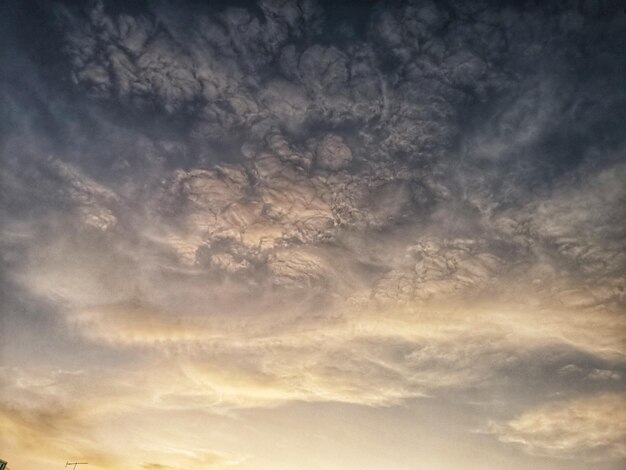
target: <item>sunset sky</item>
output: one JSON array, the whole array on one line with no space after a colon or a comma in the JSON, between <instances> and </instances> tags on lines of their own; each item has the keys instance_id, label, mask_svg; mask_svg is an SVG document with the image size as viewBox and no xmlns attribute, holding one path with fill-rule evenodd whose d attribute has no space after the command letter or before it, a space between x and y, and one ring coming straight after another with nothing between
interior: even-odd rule
<instances>
[{"instance_id":1,"label":"sunset sky","mask_svg":"<svg viewBox=\"0 0 626 470\"><path fill-rule=\"evenodd\" d=\"M190 1L12 1L0 1L0 253L0 456L12 470L62 469L66 462L89 462L78 470L394 470L618 470L626 467L626 13L621 1L332 1L328 0Z\"/></svg>"}]
</instances>

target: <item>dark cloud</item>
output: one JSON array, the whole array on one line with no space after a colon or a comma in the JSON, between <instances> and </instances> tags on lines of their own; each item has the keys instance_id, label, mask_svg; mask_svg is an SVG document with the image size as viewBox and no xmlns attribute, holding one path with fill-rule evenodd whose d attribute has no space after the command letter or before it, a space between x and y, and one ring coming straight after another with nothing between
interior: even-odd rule
<instances>
[{"instance_id":1,"label":"dark cloud","mask_svg":"<svg viewBox=\"0 0 626 470\"><path fill-rule=\"evenodd\" d=\"M70 225L108 232L106 246L139 245L171 267L282 288L317 288L350 297L368 289L376 301L410 302L460 292L502 289L502 279L524 279L570 307L623 306L622 163L623 141L606 116L623 114L624 93L613 76L624 69L619 44L623 39L623 15L615 15L615 4L551 6L486 3L479 7L428 2L380 3L362 7L368 16L347 36L336 29L341 11L329 4L304 1L278 5L270 1L247 7L182 8L166 3L126 10L100 2L81 6L62 4L39 7L38 15L49 14L47 26L61 51L53 67L70 79L76 105L50 107L45 127L29 118L22 98L5 95L17 125L7 136L3 174L6 208L17 221L40 208L62 215ZM66 96L51 84L50 67L31 57L28 67L37 74L25 82L62 103ZM374 271L364 268L353 241L357 232L361 251L377 238L383 238ZM62 143L49 143L55 128L63 130Z\"/></svg>"}]
</instances>

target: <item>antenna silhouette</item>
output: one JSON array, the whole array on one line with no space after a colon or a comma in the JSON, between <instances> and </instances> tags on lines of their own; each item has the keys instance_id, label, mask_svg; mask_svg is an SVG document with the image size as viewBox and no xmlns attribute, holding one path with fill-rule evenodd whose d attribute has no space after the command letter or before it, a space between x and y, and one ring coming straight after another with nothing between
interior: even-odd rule
<instances>
[{"instance_id":1,"label":"antenna silhouette","mask_svg":"<svg viewBox=\"0 0 626 470\"><path fill-rule=\"evenodd\" d=\"M73 465L73 469L71 470L75 470L77 465L85 465L89 463L85 462L72 462L66 461L65 468L66 468Z\"/></svg>"}]
</instances>

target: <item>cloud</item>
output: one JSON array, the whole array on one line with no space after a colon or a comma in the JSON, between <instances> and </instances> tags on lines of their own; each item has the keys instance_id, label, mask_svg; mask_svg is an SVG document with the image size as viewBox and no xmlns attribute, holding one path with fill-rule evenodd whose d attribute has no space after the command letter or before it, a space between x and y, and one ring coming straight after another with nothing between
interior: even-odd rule
<instances>
[{"instance_id":1,"label":"cloud","mask_svg":"<svg viewBox=\"0 0 626 470\"><path fill-rule=\"evenodd\" d=\"M531 410L510 421L497 429L501 442L519 444L530 453L567 458L583 458L587 460L600 460L623 459L626 455L625 439L626 435L626 427L623 423L626 416L626 397L621 394L595 396L564 402L558 402L535 410Z\"/></svg>"},{"instance_id":2,"label":"cloud","mask_svg":"<svg viewBox=\"0 0 626 470\"><path fill-rule=\"evenodd\" d=\"M144 254L173 269L187 269L254 287L299 290L313 286L345 297L367 284L377 302L411 302L489 287L512 270L545 273L558 269L574 272L578 262L600 270L583 281L561 277L556 297L571 307L621 302L621 247L615 235L611 243L582 236L580 225L605 227L609 221L582 220L557 200L570 201L566 188L574 178L585 179L581 172L560 179L547 176L557 196L532 200L526 185L551 159L541 163L528 154L559 128L553 118L565 97L549 85L538 85L547 73L550 83L561 82L561 69L526 71L523 44L540 57L552 57L550 46L534 45L531 32L543 31L559 47L575 52L581 41L580 22L583 17L596 29L594 16L603 12L568 12L563 19L537 7L527 21L514 9L491 7L480 14L460 4L444 8L428 3L376 7L365 36L335 45L316 44L323 24L323 7L305 1L280 8L263 3L255 13L240 7L217 11L181 9L165 4L132 16L97 2L84 9L58 7L64 30L65 56L75 82L88 88L88 94L142 114L147 107L189 121L188 132L174 133L174 144L147 137L138 129L131 129L143 143L118 168L132 167L141 154L149 153L148 170L130 178L125 185L100 183L109 169L94 177L60 159L36 163L38 185L63 186L55 205L72 205L81 224L106 229L124 223L108 242L116 248L135 238L145 247ZM342 241L356 230L361 232L366 251L379 230L392 234L381 247L390 260L374 262L377 280L352 260L359 255ZM619 184L608 201L602 202L599 180L578 196L592 213L618 214ZM279 82L280 100L291 101L292 91L305 120L293 130L293 115L282 115L263 100ZM489 119L468 130L460 150L457 144L465 129L459 122L465 107L479 108L486 99L496 108ZM618 180L619 166L610 165L592 178ZM22 188L30 184L17 167L11 173ZM568 260L564 250L586 253L587 260ZM484 154L492 152L500 158L485 167ZM515 165L521 156L528 156L528 171ZM29 204L40 205L45 198L28 195ZM524 80L512 77L515 69L525 70ZM373 44L376 38L391 49L384 51ZM555 237L557 223L569 233ZM517 168L516 180L506 180L513 168ZM604 268L600 257L611 260L613 266ZM329 258L343 260L330 270ZM611 54L611 45L593 44ZM599 110L584 119L601 119ZM503 30L490 26L500 22L509 26ZM426 253L421 246L440 244ZM496 185L505 180L510 184L503 190ZM612 209L594 211L600 204ZM612 38L613 28L602 33ZM512 98L500 97L504 89ZM392 236L403 231L411 236Z\"/></svg>"},{"instance_id":3,"label":"cloud","mask_svg":"<svg viewBox=\"0 0 626 470\"><path fill-rule=\"evenodd\" d=\"M175 466L167 465L159 463L149 462L142 464L140 468L148 470L181 470L190 466L206 468L225 468L236 467L243 463L246 459L217 452L197 449L192 450L180 449L164 446L162 446L157 449L149 449L154 452L154 457L158 456L164 461L168 461L174 459L181 463Z\"/></svg>"},{"instance_id":4,"label":"cloud","mask_svg":"<svg viewBox=\"0 0 626 470\"><path fill-rule=\"evenodd\" d=\"M235 320L219 315L208 318L188 313L160 312L152 308L135 304L105 306L87 309L71 317L81 333L93 341L115 347L148 352L155 357L155 369L148 368L145 375L133 372L126 378L132 383L144 382L145 394L150 389L156 406L179 408L210 406L229 408L274 406L295 401L329 401L375 406L396 404L416 397L481 390L485 392L507 389L511 385L522 390L535 380L537 389L524 392L528 397L546 388L560 393L559 387L573 384L579 387L603 387L603 378L611 379L617 388L623 384L620 371L623 363L623 321L609 312L596 312L592 320L585 313L513 311L509 306L476 306L472 308L439 305L421 309L374 310L368 313L348 310L332 319L325 315L308 318L280 311L258 317L245 317ZM584 374L576 373L590 367L586 355L596 358L597 367ZM166 363L168 374L158 371ZM525 370L523 384L518 374ZM543 368L531 373L530 366ZM555 382L554 373L562 378Z\"/></svg>"},{"instance_id":5,"label":"cloud","mask_svg":"<svg viewBox=\"0 0 626 470\"><path fill-rule=\"evenodd\" d=\"M509 415L493 404L481 418L506 421L511 413L520 415L497 428L502 442L520 442L534 454L596 457L600 450L622 459L620 426L610 422L625 375L625 253L623 133L618 125L626 102L621 64L625 17L615 3L519 6L506 2L378 2L347 11L329 2L262 0L256 4L210 7L165 1L136 7L101 1L77 6L62 1L39 7L33 17L16 14L15 23L44 28L35 46L7 28L14 67L1 99L14 125L3 130L1 229L4 311L11 331L37 332L36 320L53 326L82 353L68 355L59 345L42 352L39 338L21 342L21 353L2 348L3 362L34 363L35 372L16 365L1 392L2 419L13 431L12 446L28 449L29 436L56 457L68 452L91 452L98 433L84 424L91 419L108 430L121 428L119 414L207 412L225 414L303 402L331 402L368 407L402 406L419 397L436 397L466 406L475 402L504 403ZM244 462L233 453L184 443L172 447L172 461L161 461L158 449L148 449L135 464L147 468L188 468ZM118 450L129 444L106 432L107 445ZM49 424L50 440L35 428L38 421ZM89 388L97 375L100 391Z\"/></svg>"}]
</instances>

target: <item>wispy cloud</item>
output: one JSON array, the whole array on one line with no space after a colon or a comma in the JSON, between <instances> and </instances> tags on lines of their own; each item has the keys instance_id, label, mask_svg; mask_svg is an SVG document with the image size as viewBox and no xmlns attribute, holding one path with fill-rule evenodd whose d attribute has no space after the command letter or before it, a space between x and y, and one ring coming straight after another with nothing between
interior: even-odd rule
<instances>
[{"instance_id":1,"label":"wispy cloud","mask_svg":"<svg viewBox=\"0 0 626 470\"><path fill-rule=\"evenodd\" d=\"M626 448L624 444L626 436L626 427L623 423L626 416L626 396L622 395L603 395L552 404L539 409L531 410L497 428L498 438L503 442L522 445L528 452L564 458L579 458L603 460L612 459L623 459L626 455Z\"/></svg>"}]
</instances>

